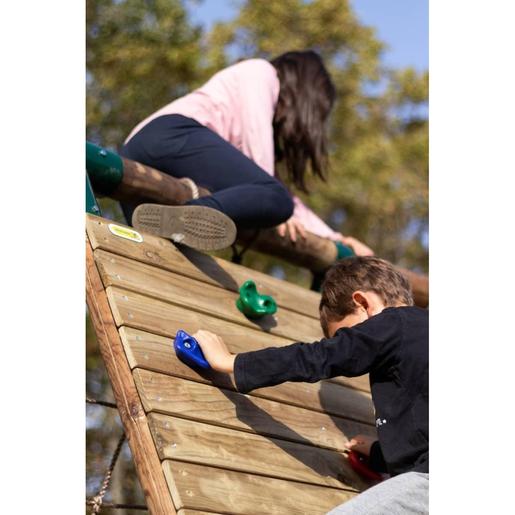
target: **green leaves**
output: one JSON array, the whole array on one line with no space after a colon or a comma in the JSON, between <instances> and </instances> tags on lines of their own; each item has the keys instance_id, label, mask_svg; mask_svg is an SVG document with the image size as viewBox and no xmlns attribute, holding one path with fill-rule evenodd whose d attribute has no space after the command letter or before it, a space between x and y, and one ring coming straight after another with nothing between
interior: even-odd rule
<instances>
[{"instance_id":1,"label":"green leaves","mask_svg":"<svg viewBox=\"0 0 515 515\"><path fill-rule=\"evenodd\" d=\"M178 0L155 0L151 1L131 0L120 1L106 0L87 0L87 70L91 81L87 88L87 137L100 142L105 146L119 147L132 128L152 112L188 90L194 82L200 80L199 65L201 54L200 42L201 30L190 25L183 4Z\"/></svg>"}]
</instances>

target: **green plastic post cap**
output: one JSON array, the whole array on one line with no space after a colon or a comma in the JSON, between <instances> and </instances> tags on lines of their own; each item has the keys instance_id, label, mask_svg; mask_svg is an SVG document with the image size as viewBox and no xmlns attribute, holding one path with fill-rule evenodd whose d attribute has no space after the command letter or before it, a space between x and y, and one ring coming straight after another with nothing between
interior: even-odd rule
<instances>
[{"instance_id":1,"label":"green plastic post cap","mask_svg":"<svg viewBox=\"0 0 515 515\"><path fill-rule=\"evenodd\" d=\"M348 246L344 245L341 241L336 241L334 242L337 248L337 260L355 256L355 254L353 250Z\"/></svg>"},{"instance_id":2,"label":"green plastic post cap","mask_svg":"<svg viewBox=\"0 0 515 515\"><path fill-rule=\"evenodd\" d=\"M248 280L239 288L240 295L236 302L237 308L244 314L250 318L260 318L266 315L273 315L277 310L277 305L273 297L266 295L259 294L256 285L253 280Z\"/></svg>"},{"instance_id":3,"label":"green plastic post cap","mask_svg":"<svg viewBox=\"0 0 515 515\"><path fill-rule=\"evenodd\" d=\"M337 249L337 254L335 262L342 259L353 257L356 256L354 252L350 247L345 245L339 241L333 241ZM320 292L325 275L327 269L317 273L313 272L313 278L310 290Z\"/></svg>"},{"instance_id":4,"label":"green plastic post cap","mask_svg":"<svg viewBox=\"0 0 515 515\"><path fill-rule=\"evenodd\" d=\"M114 152L107 150L86 140L86 168L94 190L100 194L104 195L108 195L113 192L123 179L123 162L120 156Z\"/></svg>"}]
</instances>

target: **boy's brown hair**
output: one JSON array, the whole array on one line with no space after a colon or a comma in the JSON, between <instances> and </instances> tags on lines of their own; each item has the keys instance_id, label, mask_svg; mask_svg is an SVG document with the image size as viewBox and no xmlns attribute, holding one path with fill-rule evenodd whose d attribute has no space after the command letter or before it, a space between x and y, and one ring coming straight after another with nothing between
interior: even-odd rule
<instances>
[{"instance_id":1,"label":"boy's brown hair","mask_svg":"<svg viewBox=\"0 0 515 515\"><path fill-rule=\"evenodd\" d=\"M401 304L414 305L409 281L387 261L373 256L346 258L333 265L327 272L322 287L320 306L320 320L324 334L327 334L327 322L341 320L346 316L355 312L356 307L352 297L353 293L358 290L375 292L380 296L386 306L395 306Z\"/></svg>"}]
</instances>

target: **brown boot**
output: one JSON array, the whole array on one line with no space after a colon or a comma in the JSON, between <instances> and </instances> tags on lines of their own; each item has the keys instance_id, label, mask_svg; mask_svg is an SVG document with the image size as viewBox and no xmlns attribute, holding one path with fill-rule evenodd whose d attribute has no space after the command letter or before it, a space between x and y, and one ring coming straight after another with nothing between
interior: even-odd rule
<instances>
[{"instance_id":1,"label":"brown boot","mask_svg":"<svg viewBox=\"0 0 515 515\"><path fill-rule=\"evenodd\" d=\"M173 206L154 204L141 204L135 210L132 217L132 224L136 229L160 236L195 249L204 251L225 249L234 243L236 236L236 227L233 221L221 211L205 206Z\"/></svg>"}]
</instances>

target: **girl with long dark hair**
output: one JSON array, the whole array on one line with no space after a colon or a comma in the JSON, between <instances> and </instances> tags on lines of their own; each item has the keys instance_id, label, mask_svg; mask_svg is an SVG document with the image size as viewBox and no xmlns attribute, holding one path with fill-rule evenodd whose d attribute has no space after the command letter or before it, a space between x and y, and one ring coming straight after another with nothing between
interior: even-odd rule
<instances>
[{"instance_id":1,"label":"girl with long dark hair","mask_svg":"<svg viewBox=\"0 0 515 515\"><path fill-rule=\"evenodd\" d=\"M183 180L191 187L193 199L184 206L163 206L147 204L138 206L122 205L127 220L136 226L187 245L207 250L229 246L235 239L237 229L276 227L283 238L287 232L293 241L306 230L323 237L341 241L350 246L360 255L371 254L370 249L351 237L346 237L332 230L297 197L290 194L283 181L288 181L302 191L307 191L305 178L308 168L322 180L326 179L328 162L326 125L335 97L335 88L319 55L312 51L291 51L283 54L270 61L259 59L244 60L217 73L203 86L163 107L136 126L127 139L120 154ZM285 163L286 177L278 177L275 162ZM208 188L212 195L197 198L197 186Z\"/></svg>"}]
</instances>

